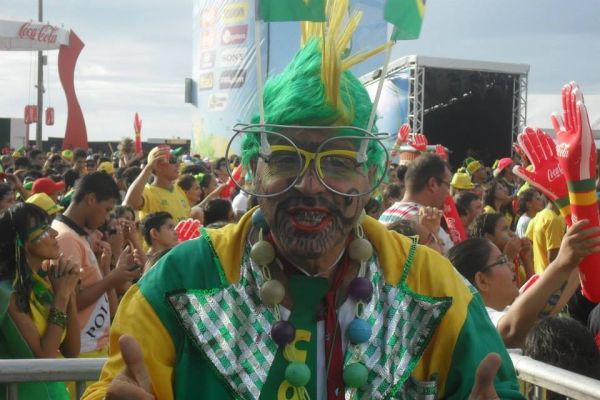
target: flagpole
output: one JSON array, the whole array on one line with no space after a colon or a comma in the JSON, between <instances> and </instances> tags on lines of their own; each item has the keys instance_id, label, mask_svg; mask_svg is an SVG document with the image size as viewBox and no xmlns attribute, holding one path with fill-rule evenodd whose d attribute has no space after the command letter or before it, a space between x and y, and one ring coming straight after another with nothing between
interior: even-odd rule
<instances>
[{"instance_id":1,"label":"flagpole","mask_svg":"<svg viewBox=\"0 0 600 400\"><path fill-rule=\"evenodd\" d=\"M382 90L384 81L388 71L388 67L390 62L393 45L392 45L387 48L385 54L385 58L384 62L376 93L373 103L372 109L367 129L368 132L371 132L374 124L375 120L376 113ZM395 40L393 43L395 44Z\"/></svg>"},{"instance_id":2,"label":"flagpole","mask_svg":"<svg viewBox=\"0 0 600 400\"><path fill-rule=\"evenodd\" d=\"M257 99L259 112L260 122L262 126L265 122L265 113L263 99L263 83L262 60L261 37L261 23L259 18L260 14L259 5L260 0L255 0L255 46L256 60L257 82Z\"/></svg>"}]
</instances>

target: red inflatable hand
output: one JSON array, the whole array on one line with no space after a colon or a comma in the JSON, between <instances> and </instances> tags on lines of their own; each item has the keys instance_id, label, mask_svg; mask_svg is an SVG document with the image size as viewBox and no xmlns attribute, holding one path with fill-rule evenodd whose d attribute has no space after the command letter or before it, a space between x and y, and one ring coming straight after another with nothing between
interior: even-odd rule
<instances>
[{"instance_id":1,"label":"red inflatable hand","mask_svg":"<svg viewBox=\"0 0 600 400\"><path fill-rule=\"evenodd\" d=\"M179 241L181 242L193 239L199 237L199 230L201 225L200 222L194 219L187 219L179 222L175 228L175 230L178 236Z\"/></svg>"},{"instance_id":2,"label":"red inflatable hand","mask_svg":"<svg viewBox=\"0 0 600 400\"><path fill-rule=\"evenodd\" d=\"M392 156L396 156L400 147L402 144L407 142L410 132L411 129L409 124L405 122L400 128L397 135L397 138L392 149L391 154Z\"/></svg>"},{"instance_id":3,"label":"red inflatable hand","mask_svg":"<svg viewBox=\"0 0 600 400\"><path fill-rule=\"evenodd\" d=\"M442 159L446 161L448 161L448 152L446 148L440 144L436 144L435 149L435 153Z\"/></svg>"},{"instance_id":4,"label":"red inflatable hand","mask_svg":"<svg viewBox=\"0 0 600 400\"><path fill-rule=\"evenodd\" d=\"M425 152L428 144L428 141L424 134L420 133L415 133L409 143L411 146L420 152Z\"/></svg>"},{"instance_id":5,"label":"red inflatable hand","mask_svg":"<svg viewBox=\"0 0 600 400\"><path fill-rule=\"evenodd\" d=\"M561 171L556 153L556 146L552 138L540 129L535 129L528 127L518 136L519 144L525 155L530 161L533 166L533 171L528 170L522 166L516 165L512 171L518 176L526 181L532 186L538 189L552 201L555 202L559 199L568 199L568 191L566 181Z\"/></svg>"},{"instance_id":6,"label":"red inflatable hand","mask_svg":"<svg viewBox=\"0 0 600 400\"><path fill-rule=\"evenodd\" d=\"M557 136L557 153L560 165L565 174L568 186L570 204L573 222L584 219L590 220L589 227L600 226L596 188L596 149L589 120L582 93L578 86L573 82L563 88L562 95L564 118L553 115L552 120ZM592 302L600 302L600 253L594 253L583 259L579 266L579 272L583 294Z\"/></svg>"},{"instance_id":7,"label":"red inflatable hand","mask_svg":"<svg viewBox=\"0 0 600 400\"><path fill-rule=\"evenodd\" d=\"M453 199L451 195L448 195L444 202L443 211L443 215L446 222L451 240L456 244L457 244L467 239L467 235L466 234L459 214L457 210Z\"/></svg>"},{"instance_id":8,"label":"red inflatable hand","mask_svg":"<svg viewBox=\"0 0 600 400\"><path fill-rule=\"evenodd\" d=\"M521 162L522 165L526 166L530 164L530 162L525 153L521 147L518 143L513 143L513 148L515 152L518 156L520 158Z\"/></svg>"}]
</instances>

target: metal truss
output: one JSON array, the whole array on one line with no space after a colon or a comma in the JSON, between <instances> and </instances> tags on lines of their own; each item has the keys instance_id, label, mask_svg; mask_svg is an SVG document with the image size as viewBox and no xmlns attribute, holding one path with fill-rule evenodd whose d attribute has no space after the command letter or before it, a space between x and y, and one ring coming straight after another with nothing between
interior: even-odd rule
<instances>
[{"instance_id":1,"label":"metal truss","mask_svg":"<svg viewBox=\"0 0 600 400\"><path fill-rule=\"evenodd\" d=\"M518 134L525 128L527 113L527 96L528 74L518 74L513 77L513 98L512 115L511 138L511 144L516 143ZM511 145L511 152L515 152Z\"/></svg>"},{"instance_id":2,"label":"metal truss","mask_svg":"<svg viewBox=\"0 0 600 400\"><path fill-rule=\"evenodd\" d=\"M424 109L424 100L425 68L415 63L411 63L409 67L408 90L408 122L412 128L412 132L419 133L423 133Z\"/></svg>"}]
</instances>

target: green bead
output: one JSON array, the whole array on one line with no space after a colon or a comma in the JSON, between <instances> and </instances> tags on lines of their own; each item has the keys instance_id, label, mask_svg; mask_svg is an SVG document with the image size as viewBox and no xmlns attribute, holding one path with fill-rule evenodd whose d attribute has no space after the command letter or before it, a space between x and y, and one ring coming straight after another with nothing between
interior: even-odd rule
<instances>
[{"instance_id":1,"label":"green bead","mask_svg":"<svg viewBox=\"0 0 600 400\"><path fill-rule=\"evenodd\" d=\"M370 242L363 238L354 239L350 244L348 248L349 255L352 260L362 262L369 260L373 254L373 248Z\"/></svg>"},{"instance_id":2,"label":"green bead","mask_svg":"<svg viewBox=\"0 0 600 400\"><path fill-rule=\"evenodd\" d=\"M251 258L256 264L260 266L269 264L274 261L275 257L275 252L273 246L269 242L265 241L257 241L252 247L250 253Z\"/></svg>"},{"instance_id":3,"label":"green bead","mask_svg":"<svg viewBox=\"0 0 600 400\"><path fill-rule=\"evenodd\" d=\"M310 380L311 372L309 368L305 363L294 362L289 364L286 368L285 373L285 378L292 386L297 387L303 387L307 385Z\"/></svg>"},{"instance_id":4,"label":"green bead","mask_svg":"<svg viewBox=\"0 0 600 400\"><path fill-rule=\"evenodd\" d=\"M260 296L261 300L265 305L269 306L273 306L281 303L285 295L285 289L283 285L279 281L275 280L269 280L262 285L260 289Z\"/></svg>"},{"instance_id":5,"label":"green bead","mask_svg":"<svg viewBox=\"0 0 600 400\"><path fill-rule=\"evenodd\" d=\"M368 375L368 371L366 367L361 363L354 363L345 367L343 371L343 381L347 387L355 388L359 388L363 386L367 383Z\"/></svg>"}]
</instances>

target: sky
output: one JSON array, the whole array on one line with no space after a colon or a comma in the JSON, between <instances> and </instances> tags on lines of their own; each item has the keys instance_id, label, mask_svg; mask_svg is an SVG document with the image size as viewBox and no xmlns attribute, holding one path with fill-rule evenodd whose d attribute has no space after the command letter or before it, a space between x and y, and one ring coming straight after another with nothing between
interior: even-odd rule
<instances>
[{"instance_id":1,"label":"sky","mask_svg":"<svg viewBox=\"0 0 600 400\"><path fill-rule=\"evenodd\" d=\"M44 20L74 30L86 45L78 60L75 76L76 91L84 114L90 141L115 140L132 135L133 113L139 112L143 123L142 138L191 138L191 105L184 103L184 79L192 76L192 0L175 0L170 2L154 0L44 0ZM600 22L600 0L428 0L422 32L419 40L398 42L393 53L393 59L409 54L529 64L529 122L548 125L545 115L560 109L560 88L573 79L583 88L595 128L600 128ZM1 52L0 57L0 117L21 117L26 104L35 103L35 56L28 52ZM64 135L66 119L66 106L56 67L57 52L48 52L49 64L45 71L48 89L44 101L55 108L56 122L54 126L44 126L44 136L60 137ZM0 0L0 19L21 20L37 19L37 0Z\"/></svg>"}]
</instances>

